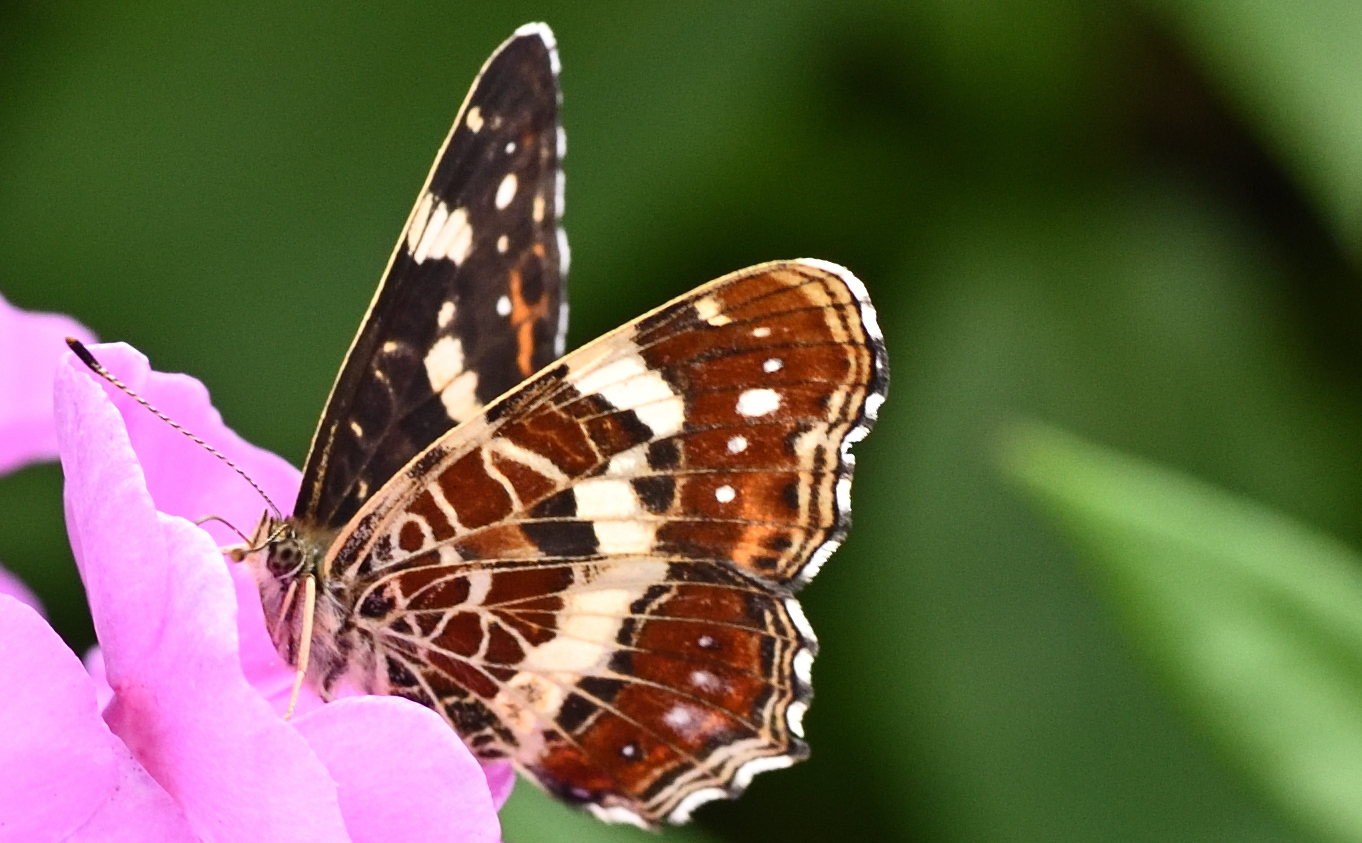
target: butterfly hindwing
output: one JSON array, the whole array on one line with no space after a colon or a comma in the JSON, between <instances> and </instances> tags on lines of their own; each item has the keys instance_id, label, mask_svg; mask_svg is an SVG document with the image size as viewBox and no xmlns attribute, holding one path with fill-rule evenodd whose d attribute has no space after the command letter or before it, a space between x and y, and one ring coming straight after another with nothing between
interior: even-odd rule
<instances>
[{"instance_id":1,"label":"butterfly hindwing","mask_svg":"<svg viewBox=\"0 0 1362 843\"><path fill-rule=\"evenodd\" d=\"M340 580L352 583L356 633L372 652L367 683L442 710L475 750L487 757L508 757L547 788L610 819L681 821L700 801L737 794L754 773L803 758L801 718L810 696L809 669L817 643L794 597L844 535L849 520L850 443L864 437L885 395L888 368L874 313L859 281L839 267L815 261L787 261L753 267L703 286L566 357L437 441L367 504L333 545L327 565Z\"/></svg>"},{"instance_id":2,"label":"butterfly hindwing","mask_svg":"<svg viewBox=\"0 0 1362 843\"><path fill-rule=\"evenodd\" d=\"M419 196L377 292L336 380L310 450L294 515L316 525L339 528L402 466L453 426L476 415L483 406L561 354L566 327L565 292L567 245L561 230L563 133L560 124L557 50L547 26L524 26L489 58L464 103Z\"/></svg>"}]
</instances>

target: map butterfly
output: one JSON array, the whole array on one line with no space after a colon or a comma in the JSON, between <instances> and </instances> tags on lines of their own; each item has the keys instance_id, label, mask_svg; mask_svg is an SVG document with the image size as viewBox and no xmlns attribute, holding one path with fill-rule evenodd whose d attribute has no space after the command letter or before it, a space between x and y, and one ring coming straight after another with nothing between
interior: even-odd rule
<instances>
[{"instance_id":1,"label":"map butterfly","mask_svg":"<svg viewBox=\"0 0 1362 843\"><path fill-rule=\"evenodd\" d=\"M813 577L847 532L853 459L848 447L867 433L888 387L885 349L866 290L845 268L811 259L753 266L704 285L565 356L567 244L561 228L564 145L555 42L547 26L520 28L483 66L428 177L332 390L311 447L293 516L265 515L250 548L238 550L256 577L273 639L282 654L327 699L343 682L366 692L401 695L440 712L482 760L506 759L548 791L609 821L684 822L699 803L737 795L757 772L788 766L808 755L802 728L817 640L793 594Z\"/></svg>"}]
</instances>

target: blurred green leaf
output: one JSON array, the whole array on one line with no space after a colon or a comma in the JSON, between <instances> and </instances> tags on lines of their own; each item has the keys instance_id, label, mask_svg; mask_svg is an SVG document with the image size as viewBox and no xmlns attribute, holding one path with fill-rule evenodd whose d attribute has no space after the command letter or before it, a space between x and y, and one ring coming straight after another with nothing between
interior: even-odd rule
<instances>
[{"instance_id":1,"label":"blurred green leaf","mask_svg":"<svg viewBox=\"0 0 1362 843\"><path fill-rule=\"evenodd\" d=\"M1305 825L1333 840L1362 840L1362 582L1362 556L1279 513L1188 478L1046 428L1029 426L1018 429L1005 450L1008 469L1067 528L1095 567L1133 642L1169 681L1169 686L1270 797Z\"/></svg>"},{"instance_id":2,"label":"blurred green leaf","mask_svg":"<svg viewBox=\"0 0 1362 843\"><path fill-rule=\"evenodd\" d=\"M503 839L517 843L558 843L562 841L581 843L642 843L649 841L671 843L713 843L713 838L692 827L669 827L660 834L625 825L608 825L581 811L554 800L522 779L518 784L511 798L501 813Z\"/></svg>"},{"instance_id":3,"label":"blurred green leaf","mask_svg":"<svg viewBox=\"0 0 1362 843\"><path fill-rule=\"evenodd\" d=\"M1329 0L1306 4L1263 2L1256 0L1198 0L1190 3L1156 0L1152 5L1166 14L1215 78L1260 126L1282 160L1307 187L1330 219L1338 237L1350 247L1355 260L1362 255L1362 50L1358 49L1358 33L1362 31L1362 5L1350 0Z\"/></svg>"}]
</instances>

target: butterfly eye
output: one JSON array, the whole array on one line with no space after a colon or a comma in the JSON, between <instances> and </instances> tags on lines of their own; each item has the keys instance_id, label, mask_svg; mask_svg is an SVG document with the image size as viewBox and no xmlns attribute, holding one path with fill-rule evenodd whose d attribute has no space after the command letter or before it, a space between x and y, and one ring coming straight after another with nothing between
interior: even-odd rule
<instances>
[{"instance_id":1,"label":"butterfly eye","mask_svg":"<svg viewBox=\"0 0 1362 843\"><path fill-rule=\"evenodd\" d=\"M275 541L270 544L267 560L267 566L272 574L281 577L294 572L297 567L300 556L295 542L291 540Z\"/></svg>"}]
</instances>

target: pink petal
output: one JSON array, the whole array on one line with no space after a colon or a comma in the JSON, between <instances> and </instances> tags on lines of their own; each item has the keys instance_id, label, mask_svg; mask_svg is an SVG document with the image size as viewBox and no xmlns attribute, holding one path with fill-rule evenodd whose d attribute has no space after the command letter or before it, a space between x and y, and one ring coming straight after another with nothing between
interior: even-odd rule
<instances>
[{"instance_id":1,"label":"pink petal","mask_svg":"<svg viewBox=\"0 0 1362 843\"><path fill-rule=\"evenodd\" d=\"M194 843L196 839L183 813L171 798L139 764L125 745L110 733L113 754L118 766L117 784L111 796L90 819L68 838L63 843L141 843L146 840L161 843Z\"/></svg>"},{"instance_id":2,"label":"pink petal","mask_svg":"<svg viewBox=\"0 0 1362 843\"><path fill-rule=\"evenodd\" d=\"M511 795L516 779L514 768L509 762L494 762L483 765L483 770L493 802L498 810L502 808Z\"/></svg>"},{"instance_id":3,"label":"pink petal","mask_svg":"<svg viewBox=\"0 0 1362 843\"><path fill-rule=\"evenodd\" d=\"M116 828L123 839L193 840L183 815L164 791L144 772L99 716L93 685L76 657L35 611L10 597L0 596L0 686L7 690L0 698L0 770L0 825L7 840L120 840L99 830Z\"/></svg>"},{"instance_id":4,"label":"pink petal","mask_svg":"<svg viewBox=\"0 0 1362 843\"><path fill-rule=\"evenodd\" d=\"M403 699L391 697L358 697L339 700L296 720L296 725L336 780L347 828L355 843L458 841L462 843L493 843L500 840L500 825L479 764L453 730L433 711Z\"/></svg>"},{"instance_id":5,"label":"pink petal","mask_svg":"<svg viewBox=\"0 0 1362 843\"><path fill-rule=\"evenodd\" d=\"M249 536L266 506L251 486L220 460L116 389L100 382L121 414L157 510L193 520L212 515L223 517ZM249 444L224 424L205 387L191 376L152 371L145 356L124 343L94 346L90 349L103 366L146 400L240 466L281 508L290 509L301 479L299 471L274 454ZM238 629L241 665L248 681L264 694L280 715L285 710L294 675L269 639L255 583L241 566L230 567L239 610ZM221 545L238 544L242 539L217 522L203 525ZM321 705L319 696L305 688L296 709L300 714Z\"/></svg>"},{"instance_id":6,"label":"pink petal","mask_svg":"<svg viewBox=\"0 0 1362 843\"><path fill-rule=\"evenodd\" d=\"M57 368L56 417L66 485L65 496L68 530L87 591L114 698L104 717L141 763L182 808L196 834L204 840L347 840L334 788L328 774L296 730L278 718L244 679L238 657L234 593L231 579L210 536L189 522L156 513L121 418L93 377L71 355Z\"/></svg>"},{"instance_id":7,"label":"pink petal","mask_svg":"<svg viewBox=\"0 0 1362 843\"><path fill-rule=\"evenodd\" d=\"M0 475L31 462L56 458L57 444L52 412L52 380L58 359L68 351L63 337L73 336L87 342L93 342L93 336L89 330L68 317L56 314L27 312L14 307L0 295Z\"/></svg>"},{"instance_id":8,"label":"pink petal","mask_svg":"<svg viewBox=\"0 0 1362 843\"><path fill-rule=\"evenodd\" d=\"M499 831L488 788L493 783L502 802L514 781L508 765L495 765L485 775L454 732L432 712L408 701L394 698L340 701L305 717L301 714L322 705L314 693L304 692L296 720L342 786L340 809L350 830L392 828L386 805L409 805L401 813L412 816L439 815L441 820L427 829L463 828L469 840L497 840ZM105 388L126 416L131 442L146 471L147 487L158 509L188 516L219 514L250 530L261 510L260 500L244 481L212 457L121 394ZM92 348L103 364L149 400L244 467L279 502L288 503L296 493L299 473L276 457L246 444L225 427L209 402L207 392L192 378L150 372L144 357L124 345ZM234 587L239 604L240 662L254 688L282 712L294 677L293 670L281 661L267 637L256 588L248 575L233 566ZM396 780L428 767L420 776L441 784L433 794L412 785L381 799L364 795L386 791L344 785L375 770L374 760L397 747L402 748L385 779ZM317 737L327 724L346 721L337 743ZM213 524L222 542L240 541ZM371 726L371 711L383 711L383 721ZM91 672L97 672L100 653L91 653ZM112 723L122 716L117 705L109 714ZM73 542L81 559L80 539L73 529ZM458 822L451 825L447 812L458 814ZM118 674L111 657L110 673Z\"/></svg>"},{"instance_id":9,"label":"pink petal","mask_svg":"<svg viewBox=\"0 0 1362 843\"><path fill-rule=\"evenodd\" d=\"M17 577L0 567L0 595L9 595L42 614L41 603L31 590Z\"/></svg>"},{"instance_id":10,"label":"pink petal","mask_svg":"<svg viewBox=\"0 0 1362 843\"><path fill-rule=\"evenodd\" d=\"M0 775L0 815L6 818L5 829L17 839L58 839L83 824L107 797L117 781L117 765L109 746L107 730L100 721L89 680L77 659L36 612L10 597L0 597L0 682L7 692L0 696L0 759L5 770L23 770L25 775Z\"/></svg>"},{"instance_id":11,"label":"pink petal","mask_svg":"<svg viewBox=\"0 0 1362 843\"><path fill-rule=\"evenodd\" d=\"M96 700L99 710L103 711L113 699L113 689L109 686L102 652L97 645L88 650L83 660L84 665L95 688Z\"/></svg>"}]
</instances>

